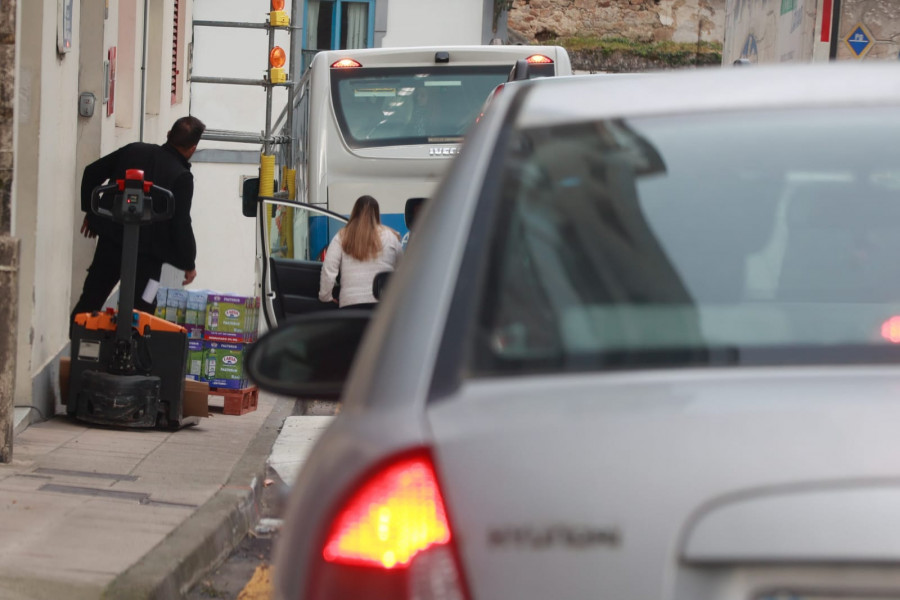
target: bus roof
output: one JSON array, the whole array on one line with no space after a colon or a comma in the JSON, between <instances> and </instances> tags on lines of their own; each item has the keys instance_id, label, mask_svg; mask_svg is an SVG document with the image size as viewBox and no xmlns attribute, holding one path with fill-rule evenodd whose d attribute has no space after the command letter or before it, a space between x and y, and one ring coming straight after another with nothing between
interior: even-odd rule
<instances>
[{"instance_id":1,"label":"bus roof","mask_svg":"<svg viewBox=\"0 0 900 600\"><path fill-rule=\"evenodd\" d=\"M518 59L537 54L545 55L556 63L558 74L568 74L571 68L566 50L559 46L478 45L468 46L437 46L417 47L352 49L319 51L310 64L311 68L324 63L328 66L341 59L349 58L358 61L363 67L386 66L417 66L425 64L442 64L469 65L507 63L511 65ZM438 60L438 53L445 53L449 55L447 60Z\"/></svg>"}]
</instances>

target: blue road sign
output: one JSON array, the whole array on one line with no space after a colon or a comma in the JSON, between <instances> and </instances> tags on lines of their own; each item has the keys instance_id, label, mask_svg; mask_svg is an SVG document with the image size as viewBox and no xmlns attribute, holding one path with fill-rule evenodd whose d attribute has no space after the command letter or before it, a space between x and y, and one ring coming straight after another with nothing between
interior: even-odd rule
<instances>
[{"instance_id":1,"label":"blue road sign","mask_svg":"<svg viewBox=\"0 0 900 600\"><path fill-rule=\"evenodd\" d=\"M857 57L862 56L873 42L862 25L858 24L845 40L847 44Z\"/></svg>"}]
</instances>

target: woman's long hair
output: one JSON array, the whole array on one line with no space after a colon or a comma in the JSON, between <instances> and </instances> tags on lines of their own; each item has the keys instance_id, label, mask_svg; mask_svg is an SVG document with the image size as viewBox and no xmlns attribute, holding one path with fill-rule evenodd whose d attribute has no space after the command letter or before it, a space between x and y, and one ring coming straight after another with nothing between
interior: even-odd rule
<instances>
[{"instance_id":1,"label":"woman's long hair","mask_svg":"<svg viewBox=\"0 0 900 600\"><path fill-rule=\"evenodd\" d=\"M356 259L362 261L370 260L376 258L382 250L382 245L380 237L380 214L378 202L372 196L362 195L355 203L349 221L342 232L341 242L344 252Z\"/></svg>"}]
</instances>

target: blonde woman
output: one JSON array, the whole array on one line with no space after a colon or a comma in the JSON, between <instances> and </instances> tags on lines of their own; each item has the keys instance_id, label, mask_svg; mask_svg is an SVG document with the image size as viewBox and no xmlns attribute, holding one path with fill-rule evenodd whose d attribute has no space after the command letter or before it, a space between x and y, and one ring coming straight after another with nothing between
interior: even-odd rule
<instances>
[{"instance_id":1,"label":"blonde woman","mask_svg":"<svg viewBox=\"0 0 900 600\"><path fill-rule=\"evenodd\" d=\"M354 205L348 224L330 241L321 272L319 298L322 302L332 301L333 289L339 273L340 279L339 307L372 308L378 303L373 294L373 280L378 273L393 270L402 251L399 233L381 224L378 202L371 196L365 195L358 198Z\"/></svg>"}]
</instances>

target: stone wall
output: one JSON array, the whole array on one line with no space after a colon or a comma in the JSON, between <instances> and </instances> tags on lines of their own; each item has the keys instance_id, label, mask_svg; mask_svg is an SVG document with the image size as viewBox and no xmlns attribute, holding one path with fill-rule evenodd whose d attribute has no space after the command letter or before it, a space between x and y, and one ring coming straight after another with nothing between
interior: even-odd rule
<instances>
[{"instance_id":1,"label":"stone wall","mask_svg":"<svg viewBox=\"0 0 900 600\"><path fill-rule=\"evenodd\" d=\"M584 73L629 73L677 69L698 66L718 66L722 64L721 54L710 52L692 52L688 50L676 52L650 52L642 55L626 51L609 51L602 49L593 48L573 50L569 51L570 58L573 70Z\"/></svg>"},{"instance_id":2,"label":"stone wall","mask_svg":"<svg viewBox=\"0 0 900 600\"><path fill-rule=\"evenodd\" d=\"M837 46L837 59L863 60L877 60L881 59L896 60L900 57L900 3L895 1L875 0L843 0L842 5L839 35L840 41ZM846 41L858 27L868 29L867 35L873 43L861 53L857 55Z\"/></svg>"},{"instance_id":3,"label":"stone wall","mask_svg":"<svg viewBox=\"0 0 900 600\"><path fill-rule=\"evenodd\" d=\"M514 0L508 23L511 41L540 42L563 37L618 37L650 42L657 41L692 42L702 41L719 42L723 41L725 0Z\"/></svg>"},{"instance_id":4,"label":"stone wall","mask_svg":"<svg viewBox=\"0 0 900 600\"><path fill-rule=\"evenodd\" d=\"M13 173L13 109L15 93L15 26L16 4L15 0L0 0L0 234L8 234L11 230L11 193Z\"/></svg>"},{"instance_id":5,"label":"stone wall","mask_svg":"<svg viewBox=\"0 0 900 600\"><path fill-rule=\"evenodd\" d=\"M794 0L788 3L777 0L728 0L728 6L723 49L723 64L729 64L742 57L753 63L828 61L833 52L838 60L897 60L900 55L900 2L885 0L841 0L837 36L829 40L830 33L827 29L823 41L821 32L822 22L821 8L816 0ZM852 37L854 44L848 43Z\"/></svg>"},{"instance_id":6,"label":"stone wall","mask_svg":"<svg viewBox=\"0 0 900 600\"><path fill-rule=\"evenodd\" d=\"M13 110L15 95L15 76L16 0L0 0L0 299L0 356L0 463L9 462L12 458L15 375L17 349L16 345L17 287L18 261L18 241L10 236L11 222L13 166Z\"/></svg>"}]
</instances>

